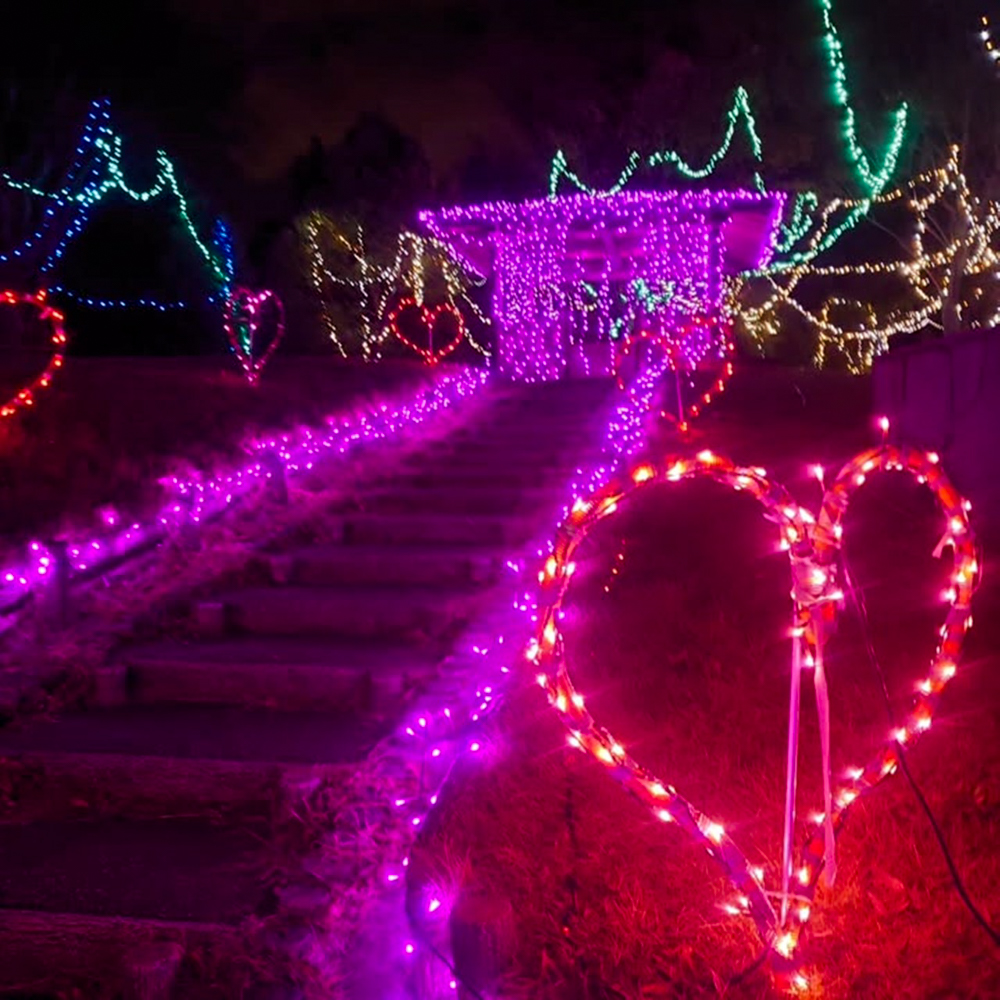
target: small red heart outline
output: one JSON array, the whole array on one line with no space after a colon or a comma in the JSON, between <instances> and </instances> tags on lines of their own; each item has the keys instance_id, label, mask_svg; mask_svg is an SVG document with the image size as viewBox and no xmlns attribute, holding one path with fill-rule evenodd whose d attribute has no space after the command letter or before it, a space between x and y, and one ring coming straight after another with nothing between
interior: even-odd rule
<instances>
[{"instance_id":1,"label":"small red heart outline","mask_svg":"<svg viewBox=\"0 0 1000 1000\"><path fill-rule=\"evenodd\" d=\"M403 299L397 304L388 317L389 328L395 338L407 347L419 355L426 364L435 365L454 351L465 338L467 332L463 316L457 306L451 302L444 302L431 309L411 296ZM398 327L398 319L403 312L411 308L417 309L428 336L428 347L424 348L414 343L406 337ZM433 332L438 319L445 314L453 316L457 326L456 336L443 348L435 350L433 346Z\"/></svg>"},{"instance_id":2,"label":"small red heart outline","mask_svg":"<svg viewBox=\"0 0 1000 1000\"><path fill-rule=\"evenodd\" d=\"M30 407L34 405L36 390L50 386L56 372L63 367L65 359L64 350L68 342L68 336L63 325L65 317L63 313L47 303L47 292L43 289L33 294L16 292L9 289L0 294L0 305L30 304L37 309L41 320L49 323L52 352L43 371L27 385L0 407L0 417L9 417L24 407Z\"/></svg>"},{"instance_id":3,"label":"small red heart outline","mask_svg":"<svg viewBox=\"0 0 1000 1000\"><path fill-rule=\"evenodd\" d=\"M614 362L614 372L619 390L624 390L626 386L621 373L623 363L635 347L642 343L648 343L661 349L669 360L670 371L679 371L681 361L681 346L688 332L696 328L718 327L721 333L720 356L722 363L722 370L715 382L701 396L698 401L685 406L682 420L666 408L660 416L675 423L681 431L687 431L691 420L695 418L724 391L734 371L735 346L729 326L710 314L696 314L686 318L679 335L674 335L664 330L656 331L645 329L618 339Z\"/></svg>"},{"instance_id":4,"label":"small red heart outline","mask_svg":"<svg viewBox=\"0 0 1000 1000\"><path fill-rule=\"evenodd\" d=\"M607 766L619 783L664 822L675 822L701 843L725 870L767 948L777 957L772 968L790 986L796 981L792 957L806 922L824 864L824 835L821 827L806 841L795 894L802 902L792 908L781 926L763 885L763 871L754 868L721 825L702 814L673 788L645 769L591 716L570 677L558 621L573 570L572 555L597 522L613 513L621 500L646 484L707 478L754 496L765 509L765 516L778 525L783 546L789 553L793 578L794 629L801 629L806 656L815 656L825 627L834 619L841 596L836 584L836 563L843 533L843 517L853 495L874 471L903 471L929 487L948 524L943 540L952 545L954 564L948 611L928 677L918 685L918 696L904 725L894 732L866 766L853 770L850 783L834 793L833 829L842 829L849 806L897 769L897 743L912 743L929 728L943 689L954 674L966 633L971 626L971 600L978 581L979 567L974 538L968 520L969 508L942 471L937 454L885 444L862 453L846 464L824 495L817 518L793 500L782 485L769 481L763 469L738 467L729 460L704 451L694 458L669 458L658 467L648 462L634 469L629 479L614 479L588 498L579 498L557 532L551 552L539 573L538 628L524 655L540 671L536 678L570 733L570 741Z\"/></svg>"},{"instance_id":5,"label":"small red heart outline","mask_svg":"<svg viewBox=\"0 0 1000 1000\"><path fill-rule=\"evenodd\" d=\"M224 314L224 326L231 348L236 355L250 385L256 384L264 367L282 339L285 331L285 318L283 302L270 288L257 292L242 286L235 286L227 299ZM266 302L271 302L276 310L276 325L274 334L260 357L254 357L255 339L260 326L260 313ZM242 341L237 331L237 324L244 321L249 327L249 350Z\"/></svg>"}]
</instances>

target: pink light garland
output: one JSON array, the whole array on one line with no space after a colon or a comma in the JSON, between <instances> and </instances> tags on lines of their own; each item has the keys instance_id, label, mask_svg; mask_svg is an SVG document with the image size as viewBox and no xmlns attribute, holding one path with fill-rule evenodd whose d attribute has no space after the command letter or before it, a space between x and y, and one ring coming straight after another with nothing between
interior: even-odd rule
<instances>
[{"instance_id":1,"label":"pink light garland","mask_svg":"<svg viewBox=\"0 0 1000 1000\"><path fill-rule=\"evenodd\" d=\"M514 580L505 607L469 632L459 657L475 665L476 680L464 692L429 693L396 735L396 741L413 748L407 756L406 774L420 773L420 792L395 798L392 805L401 813L410 834L405 843L405 853L383 871L386 884L394 887L405 882L410 851L459 761L468 754L481 754L487 744L478 730L486 714L493 710L514 673L511 667L512 651L523 647L537 619L531 564L549 550L550 540L547 533L518 553L511 553L506 562ZM645 444L665 367L661 363L643 371L628 389L614 399L604 426L601 457L594 465L578 470L568 490L568 498L558 519L565 518L579 495L599 488L622 463L636 454ZM393 952L411 963L424 951L419 947L420 929L413 926L411 935L394 944L386 962L392 962ZM447 920L449 910L437 896L427 901L423 916L439 924ZM459 985L449 969L440 966L440 996L452 996Z\"/></svg>"}]
</instances>

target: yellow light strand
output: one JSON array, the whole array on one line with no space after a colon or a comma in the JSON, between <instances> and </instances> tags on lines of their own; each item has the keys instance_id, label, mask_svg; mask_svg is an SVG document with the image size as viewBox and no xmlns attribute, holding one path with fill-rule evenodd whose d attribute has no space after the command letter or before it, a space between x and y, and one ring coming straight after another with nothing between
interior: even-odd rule
<instances>
[{"instance_id":1,"label":"yellow light strand","mask_svg":"<svg viewBox=\"0 0 1000 1000\"><path fill-rule=\"evenodd\" d=\"M913 230L904 258L839 265L806 263L779 271L748 274L729 282L727 293L730 306L739 312L745 329L761 349L779 333L783 310L789 310L805 320L817 337L813 360L818 367L827 363L834 352L839 353L851 373L862 374L869 369L874 358L888 349L890 336L915 332L935 322L949 301L955 266L960 266L959 280L986 276L995 278L1000 270L1000 259L992 243L1000 227L1000 205L985 203L971 194L960 168L958 147L952 147L947 163L872 201L873 207L904 203L914 219ZM835 294L827 297L817 309L806 305L798 293L800 284L808 278L857 279L881 275L896 277L904 287L906 303L878 315L872 303ZM819 246L842 213L856 211L863 202L837 198L823 208L818 226L810 238L810 248ZM955 224L945 235L930 224L934 212L944 209ZM998 315L981 316L978 322L968 316L971 303L965 302L958 307L967 324L993 326ZM833 320L834 311L861 318L859 322L844 325ZM759 296L762 289L766 295L757 305L747 305L745 299ZM941 244L929 250L929 234ZM974 294L981 299L981 287Z\"/></svg>"},{"instance_id":2,"label":"yellow light strand","mask_svg":"<svg viewBox=\"0 0 1000 1000\"><path fill-rule=\"evenodd\" d=\"M317 211L309 214L300 227L308 264L309 278L320 302L321 316L330 338L341 355L347 357L348 331L341 329L330 307L330 294L334 288L346 288L356 293L361 355L367 361L379 361L385 343L391 334L390 307L398 297L409 295L422 307L426 296L428 273L438 274L444 283L446 305L463 307L486 327L491 321L467 293L477 283L443 241L404 230L398 234L392 262L381 266L366 250L363 230L359 226L353 239L346 237L328 216ZM467 331L464 339L485 358L490 358L490 351ZM347 256L354 273L334 263L333 258L337 252Z\"/></svg>"}]
</instances>

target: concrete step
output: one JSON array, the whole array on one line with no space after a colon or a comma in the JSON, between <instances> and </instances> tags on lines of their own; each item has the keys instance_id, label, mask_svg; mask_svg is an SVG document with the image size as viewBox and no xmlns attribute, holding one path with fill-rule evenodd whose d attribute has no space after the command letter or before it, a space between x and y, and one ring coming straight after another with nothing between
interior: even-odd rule
<instances>
[{"instance_id":1,"label":"concrete step","mask_svg":"<svg viewBox=\"0 0 1000 1000\"><path fill-rule=\"evenodd\" d=\"M613 390L613 380L609 378L594 378L590 379L566 380L520 384L513 388L511 392L500 401L514 403L521 402L541 404L596 399L601 398Z\"/></svg>"},{"instance_id":2,"label":"concrete step","mask_svg":"<svg viewBox=\"0 0 1000 1000\"><path fill-rule=\"evenodd\" d=\"M431 471L421 471L415 462L410 463L411 470L391 482L400 486L427 488L483 488L490 487L504 489L515 487L562 490L577 468L585 463L568 465L562 460L558 466L539 466L527 464L509 468L502 468L486 463L453 465L448 463Z\"/></svg>"},{"instance_id":3,"label":"concrete step","mask_svg":"<svg viewBox=\"0 0 1000 1000\"><path fill-rule=\"evenodd\" d=\"M128 648L118 658L120 703L154 704L205 704L266 707L281 711L322 710L380 710L397 702L403 695L434 677L447 647L399 645L307 639L254 637L214 642L167 641Z\"/></svg>"},{"instance_id":4,"label":"concrete step","mask_svg":"<svg viewBox=\"0 0 1000 1000\"><path fill-rule=\"evenodd\" d=\"M393 546L332 544L315 546L291 553L271 557L272 573L276 582L312 586L326 586L334 584L387 584L456 587L466 585L484 585L493 583L501 572L506 553L501 549L492 550L442 545L410 546L403 550Z\"/></svg>"},{"instance_id":5,"label":"concrete step","mask_svg":"<svg viewBox=\"0 0 1000 1000\"><path fill-rule=\"evenodd\" d=\"M471 515L532 513L540 509L550 508L560 500L559 491L551 488L523 487L500 487L479 484L464 487L446 486L407 487L391 486L366 492L358 501L364 511L466 514Z\"/></svg>"},{"instance_id":6,"label":"concrete step","mask_svg":"<svg viewBox=\"0 0 1000 1000\"><path fill-rule=\"evenodd\" d=\"M283 783L304 772L320 776L335 787L347 780L375 743L391 729L393 715L376 718L311 711L289 712L193 705L130 706L110 709L92 708L0 732L0 766L15 789L9 820L62 819L72 815L148 817L234 812L268 815Z\"/></svg>"},{"instance_id":7,"label":"concrete step","mask_svg":"<svg viewBox=\"0 0 1000 1000\"><path fill-rule=\"evenodd\" d=\"M343 516L343 539L350 544L369 545L464 545L488 549L521 544L529 537L534 520L526 516L513 517L497 515L469 516L457 516L445 514L398 514L361 513Z\"/></svg>"},{"instance_id":8,"label":"concrete step","mask_svg":"<svg viewBox=\"0 0 1000 1000\"><path fill-rule=\"evenodd\" d=\"M24 984L64 997L83 980L100 983L106 996L119 996L130 951L151 941L176 942L188 953L198 952L202 959L191 986L207 986L213 964L224 964L242 951L240 922L260 911L265 898L264 869L259 850L263 831L231 829L189 819L153 821L47 822L0 826L0 989L24 988Z\"/></svg>"},{"instance_id":9,"label":"concrete step","mask_svg":"<svg viewBox=\"0 0 1000 1000\"><path fill-rule=\"evenodd\" d=\"M584 446L589 440L587 424L589 420L555 425L550 421L534 419L524 419L513 422L505 421L501 424L482 427L461 428L445 439L454 442L472 442L484 448L506 448L519 446L538 449L565 446Z\"/></svg>"},{"instance_id":10,"label":"concrete step","mask_svg":"<svg viewBox=\"0 0 1000 1000\"><path fill-rule=\"evenodd\" d=\"M537 433L519 440L515 438L508 441L483 443L472 438L447 437L432 443L421 454L432 460L444 455L451 459L463 459L474 456L478 461L514 464L521 462L529 462L533 464L559 462L568 451L563 443L540 438Z\"/></svg>"},{"instance_id":11,"label":"concrete step","mask_svg":"<svg viewBox=\"0 0 1000 1000\"><path fill-rule=\"evenodd\" d=\"M403 466L417 472L446 475L455 472L506 476L519 485L530 486L560 481L586 462L586 453L564 451L543 460L528 457L514 450L508 454L488 453L469 448L455 452L442 451L431 454L414 455Z\"/></svg>"},{"instance_id":12,"label":"concrete step","mask_svg":"<svg viewBox=\"0 0 1000 1000\"><path fill-rule=\"evenodd\" d=\"M230 634L310 637L327 636L366 638L393 636L399 638L442 635L472 615L481 602L485 591L468 588L431 588L424 586L364 585L356 584L321 587L297 586L251 588L217 597L198 606L196 619L204 635Z\"/></svg>"}]
</instances>

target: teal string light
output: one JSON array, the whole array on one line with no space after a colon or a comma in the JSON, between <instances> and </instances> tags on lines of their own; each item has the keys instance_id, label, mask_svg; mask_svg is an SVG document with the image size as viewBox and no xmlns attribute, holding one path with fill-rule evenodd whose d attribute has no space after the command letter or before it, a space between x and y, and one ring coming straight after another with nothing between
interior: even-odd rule
<instances>
[{"instance_id":1,"label":"teal string light","mask_svg":"<svg viewBox=\"0 0 1000 1000\"><path fill-rule=\"evenodd\" d=\"M814 192L800 192L789 207L790 217L780 225L773 258L765 268L749 272L747 276L772 273L807 263L831 248L866 216L872 204L885 190L897 166L905 138L909 112L908 103L902 102L892 114L890 134L879 156L869 159L858 138L856 113L851 103L842 43L834 21L832 0L819 0L824 32L823 41L833 100L842 113L841 136L857 182L864 194L840 223L802 249L792 252L814 231L819 200ZM549 197L556 197L561 183L565 180L582 192L592 195L612 195L624 190L642 166L671 166L686 180L702 180L712 175L729 152L738 127L741 123L755 160L762 165L764 161L763 147L746 88L739 86L727 113L725 133L719 146L702 167L694 167L673 150L660 150L645 157L633 150L615 184L603 192L590 187L571 169L562 150L557 151L550 170ZM760 169L753 176L755 186L762 192L767 192Z\"/></svg>"},{"instance_id":2,"label":"teal string light","mask_svg":"<svg viewBox=\"0 0 1000 1000\"><path fill-rule=\"evenodd\" d=\"M863 149L858 138L855 112L850 100L842 43L832 15L832 0L819 0L824 30L823 39L834 102L843 112L842 135L857 179L867 197L876 198L886 187L896 167L905 137L909 108L905 101L893 111L891 133L882 153L880 165L876 168ZM703 166L695 168L674 150L656 151L644 159L638 151L632 151L616 182L604 192L586 184L570 167L563 150L557 151L550 170L549 195L555 197L562 181L566 180L580 191L592 195L614 195L624 189L641 166L672 166L684 179L701 180L713 174L730 150L738 125L741 121L753 155L757 163L763 163L763 147L746 88L738 86L726 115L726 128L722 141ZM754 182L759 190L766 190L760 171L755 171ZM807 229L801 229L802 217L800 213L796 226L799 240ZM802 209L797 198L798 211Z\"/></svg>"},{"instance_id":3,"label":"teal string light","mask_svg":"<svg viewBox=\"0 0 1000 1000\"><path fill-rule=\"evenodd\" d=\"M582 192L592 196L613 195L621 192L628 184L641 166L655 167L668 165L674 167L686 179L695 180L704 179L710 176L729 152L738 124L742 121L754 157L757 162L762 162L763 148L749 101L749 96L744 87L739 86L734 94L733 101L726 115L727 124L724 136L719 146L709 157L703 166L695 167L673 150L661 150L653 153L644 160L639 151L632 151L624 168L615 183L604 192L587 185L570 167L563 151L558 150L553 160L550 172L549 189L550 197L556 197L561 180L566 180ZM763 182L759 172L755 172L755 185L763 191Z\"/></svg>"},{"instance_id":4,"label":"teal string light","mask_svg":"<svg viewBox=\"0 0 1000 1000\"><path fill-rule=\"evenodd\" d=\"M123 138L110 129L106 101L94 103L77 157L78 163L85 158L89 160L88 181L77 190L74 176L79 168L75 165L62 189L52 191L13 177L5 171L0 171L0 182L10 188L73 210L62 236L39 267L42 274L51 273L73 239L83 231L93 209L112 193L120 193L134 201L145 203L164 196L171 196L188 235L209 268L218 287L209 301L225 300L234 278L231 238L225 228L216 230L215 253L201 237L193 221L188 203L180 187L173 163L161 149L156 152L157 173L151 185L144 190L133 188L127 181L122 164ZM155 307L164 310L185 307L183 302L160 303L152 299L125 300L92 298L79 295L57 285L53 290L82 303L99 308ZM18 256L35 244L40 233L29 239L17 252ZM47 210L45 226L51 225L52 214Z\"/></svg>"},{"instance_id":5,"label":"teal string light","mask_svg":"<svg viewBox=\"0 0 1000 1000\"><path fill-rule=\"evenodd\" d=\"M643 278L633 280L632 290L636 298L646 311L652 314L665 307L673 299L675 292L675 283L671 281L667 282L661 282L661 292L654 292Z\"/></svg>"},{"instance_id":6,"label":"teal string light","mask_svg":"<svg viewBox=\"0 0 1000 1000\"><path fill-rule=\"evenodd\" d=\"M858 139L855 111L850 101L850 95L847 84L847 75L839 33L832 17L832 0L819 0L825 33L823 41L832 78L832 92L835 104L843 111L842 135L846 144L848 156L866 195L873 198L878 196L886 187L896 167L905 136L908 114L907 102L902 102L893 113L891 133L881 156L881 165L877 169L869 159Z\"/></svg>"},{"instance_id":7,"label":"teal string light","mask_svg":"<svg viewBox=\"0 0 1000 1000\"><path fill-rule=\"evenodd\" d=\"M115 191L119 191L135 201L145 203L168 193L174 198L179 216L183 221L190 239L196 246L220 285L225 285L228 279L224 268L198 233L191 218L187 201L179 186L174 166L163 150L156 151L157 174L151 186L145 190L134 189L127 183L122 166L123 145L122 136L115 134L109 142L103 138L97 141L98 147L106 154L108 177L102 182L76 196L88 209Z\"/></svg>"},{"instance_id":8,"label":"teal string light","mask_svg":"<svg viewBox=\"0 0 1000 1000\"><path fill-rule=\"evenodd\" d=\"M802 240L813 226L815 212L818 207L818 197L814 192L808 191L797 194L792 205L792 214L790 219L780 225L778 238L775 245L776 253L785 253Z\"/></svg>"}]
</instances>

